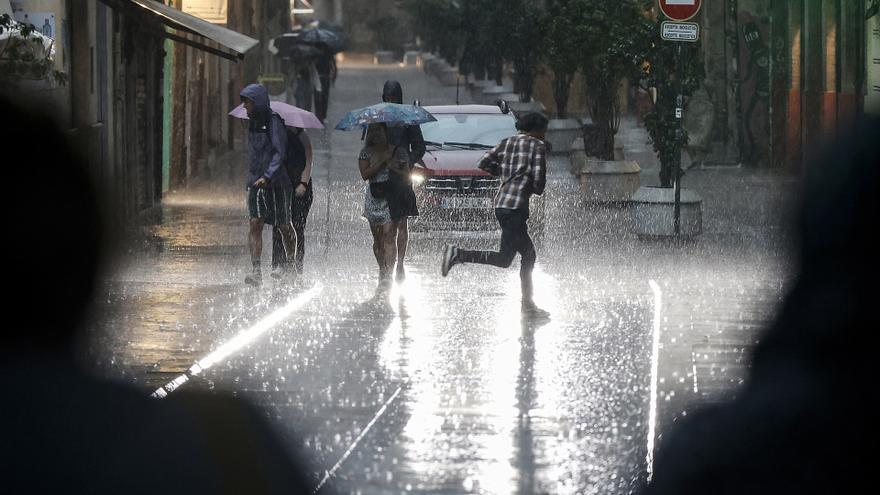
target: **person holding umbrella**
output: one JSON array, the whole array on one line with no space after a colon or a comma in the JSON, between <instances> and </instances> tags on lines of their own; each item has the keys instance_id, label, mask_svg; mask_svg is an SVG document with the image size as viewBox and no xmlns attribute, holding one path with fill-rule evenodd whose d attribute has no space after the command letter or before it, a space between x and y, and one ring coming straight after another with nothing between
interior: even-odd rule
<instances>
[{"instance_id":1,"label":"person holding umbrella","mask_svg":"<svg viewBox=\"0 0 880 495\"><path fill-rule=\"evenodd\" d=\"M393 189L389 197L389 206L394 217L400 219L395 234L397 250L396 280L401 281L405 279L404 259L408 245L408 217L414 217L419 215L415 194L412 188L411 173L412 169L423 157L426 151L424 140L419 125L404 125L389 128L388 135L389 143L393 146L403 149L407 156L408 168L407 173L392 176ZM382 98L383 102L402 104L403 97L402 88L399 82L394 80L387 80L383 87Z\"/></svg>"},{"instance_id":2,"label":"person holding umbrella","mask_svg":"<svg viewBox=\"0 0 880 495\"><path fill-rule=\"evenodd\" d=\"M315 60L315 66L318 75L320 87L314 87L314 93L315 113L322 122L326 120L329 103L329 95L331 83L335 81L337 68L334 55L331 50L327 45L322 43L318 46L321 52Z\"/></svg>"},{"instance_id":3,"label":"person holding umbrella","mask_svg":"<svg viewBox=\"0 0 880 495\"><path fill-rule=\"evenodd\" d=\"M360 155L358 163L362 178L370 183L365 192L364 217L370 222L374 240L374 251L380 270L380 292L390 287L395 260L400 260L397 250L398 228L402 217L400 208L395 206L397 187L392 180L393 176L408 177L412 166L411 158L403 146L393 144L391 136L395 129L405 126L417 126L422 123L436 121L435 117L421 107L394 103L381 103L349 112L335 127L338 131L367 128L365 146Z\"/></svg>"},{"instance_id":4,"label":"person holding umbrella","mask_svg":"<svg viewBox=\"0 0 880 495\"><path fill-rule=\"evenodd\" d=\"M365 196L363 217L368 221L373 238L373 249L379 269L379 284L378 289L380 293L389 288L391 284L391 275L397 255L396 246L396 233L401 219L393 217L390 207L390 195L392 191L392 175L407 173L409 167L404 150L398 147L392 147L388 140L387 126L383 123L375 123L368 126L364 147L358 158L358 165L362 178L370 184L365 191Z\"/></svg>"},{"instance_id":5,"label":"person holding umbrella","mask_svg":"<svg viewBox=\"0 0 880 495\"><path fill-rule=\"evenodd\" d=\"M293 193L290 214L295 236L295 259L288 260L283 244L283 234L277 227L273 229L272 278L280 278L290 267L289 261L294 261L294 266L298 274L302 274L305 249L304 229L313 198L312 178L312 151L311 144L305 129L310 128L323 129L323 125L317 117L312 113L280 101L269 101L271 111L279 116L287 129L287 146L284 157L284 163ZM244 105L239 105L228 114L241 119L248 119L249 117Z\"/></svg>"},{"instance_id":6,"label":"person holding umbrella","mask_svg":"<svg viewBox=\"0 0 880 495\"><path fill-rule=\"evenodd\" d=\"M271 110L267 88L260 84L250 84L241 91L240 96L249 119L248 146L249 171L246 184L249 219L249 233L252 273L244 278L248 285L258 286L262 284L261 263L263 226L268 223L278 228L280 232L286 259L291 260L294 256L295 251L294 231L291 222L291 207L293 192L290 179L284 165L287 148L287 135L284 122L279 115Z\"/></svg>"}]
</instances>

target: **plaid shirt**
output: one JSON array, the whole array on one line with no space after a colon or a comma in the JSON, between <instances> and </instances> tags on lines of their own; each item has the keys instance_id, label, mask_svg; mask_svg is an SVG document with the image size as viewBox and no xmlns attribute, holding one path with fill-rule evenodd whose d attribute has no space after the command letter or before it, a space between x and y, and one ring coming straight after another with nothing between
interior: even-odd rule
<instances>
[{"instance_id":1,"label":"plaid shirt","mask_svg":"<svg viewBox=\"0 0 880 495\"><path fill-rule=\"evenodd\" d=\"M479 168L493 175L501 177L502 183L495 197L495 208L515 209L528 208L530 195L535 194L541 195L544 190L546 179L546 147L543 141L526 134L518 134L502 140L493 150L486 153L479 163Z\"/></svg>"}]
</instances>

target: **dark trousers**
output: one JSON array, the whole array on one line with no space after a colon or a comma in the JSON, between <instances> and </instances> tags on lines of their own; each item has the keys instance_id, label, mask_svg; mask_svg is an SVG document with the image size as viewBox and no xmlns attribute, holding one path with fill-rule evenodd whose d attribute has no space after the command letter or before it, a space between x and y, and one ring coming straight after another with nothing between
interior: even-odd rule
<instances>
[{"instance_id":1,"label":"dark trousers","mask_svg":"<svg viewBox=\"0 0 880 495\"><path fill-rule=\"evenodd\" d=\"M312 181L310 181L305 193L302 197L297 197L294 192L293 200L291 204L291 220L296 236L296 253L294 261L294 265L298 273L302 273L305 250L305 241L304 232L309 211L313 201L313 194ZM274 267L285 264L286 260L286 255L284 249L280 232L277 228L273 228L273 237L272 266Z\"/></svg>"},{"instance_id":2,"label":"dark trousers","mask_svg":"<svg viewBox=\"0 0 880 495\"><path fill-rule=\"evenodd\" d=\"M329 101L330 81L330 77L320 76L321 91L317 91L317 87L314 93L315 109L315 114L322 122L326 120Z\"/></svg>"},{"instance_id":3,"label":"dark trousers","mask_svg":"<svg viewBox=\"0 0 880 495\"><path fill-rule=\"evenodd\" d=\"M528 233L527 220L529 216L529 212L527 208L513 210L511 209L495 208L495 214L500 224L502 231L500 251L479 251L459 250L456 260L460 262L484 264L505 268L511 265L516 254L521 254L521 265L520 274L523 300L531 300L533 295L532 273L536 260L536 253L533 242Z\"/></svg>"}]
</instances>

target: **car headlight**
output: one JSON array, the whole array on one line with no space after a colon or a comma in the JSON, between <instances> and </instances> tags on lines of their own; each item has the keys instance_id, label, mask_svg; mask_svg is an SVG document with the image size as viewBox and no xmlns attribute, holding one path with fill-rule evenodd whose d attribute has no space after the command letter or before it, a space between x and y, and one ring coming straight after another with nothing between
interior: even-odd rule
<instances>
[{"instance_id":1,"label":"car headlight","mask_svg":"<svg viewBox=\"0 0 880 495\"><path fill-rule=\"evenodd\" d=\"M411 175L411 180L413 184L418 185L422 184L425 180L425 176L423 174L416 172L412 172Z\"/></svg>"}]
</instances>

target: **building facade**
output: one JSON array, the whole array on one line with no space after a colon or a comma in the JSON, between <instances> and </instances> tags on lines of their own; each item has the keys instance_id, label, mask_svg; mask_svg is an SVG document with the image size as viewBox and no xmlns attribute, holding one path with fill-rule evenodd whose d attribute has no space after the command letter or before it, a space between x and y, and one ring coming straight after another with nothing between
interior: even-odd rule
<instances>
[{"instance_id":1,"label":"building facade","mask_svg":"<svg viewBox=\"0 0 880 495\"><path fill-rule=\"evenodd\" d=\"M233 100L229 84L232 62L239 60L257 44L256 40L151 0L13 0L8 8L21 17L55 19L53 29L56 42L56 67L68 74L68 85L35 85L29 98L44 101L56 111L56 118L70 133L78 147L86 157L93 175L112 198L115 212L120 219L132 219L159 204L175 173L184 177L179 183L199 171L197 160L209 149L228 147L230 123L224 111L223 118L194 110L211 106L219 113ZM172 91L180 73L184 75L183 85L192 89L177 115ZM174 154L179 154L177 167L172 167ZM175 146L184 150L183 154L177 153ZM193 73L202 75L201 79L189 75ZM186 152L194 148L196 155Z\"/></svg>"},{"instance_id":2,"label":"building facade","mask_svg":"<svg viewBox=\"0 0 880 495\"><path fill-rule=\"evenodd\" d=\"M852 125L864 112L876 112L877 85L869 80L876 71L877 59L867 56L872 42L876 43L876 10L877 0L724 0L704 3L700 18L706 79L704 85L714 108L710 160L754 166L799 169L815 148L834 139Z\"/></svg>"}]
</instances>

